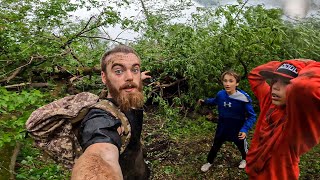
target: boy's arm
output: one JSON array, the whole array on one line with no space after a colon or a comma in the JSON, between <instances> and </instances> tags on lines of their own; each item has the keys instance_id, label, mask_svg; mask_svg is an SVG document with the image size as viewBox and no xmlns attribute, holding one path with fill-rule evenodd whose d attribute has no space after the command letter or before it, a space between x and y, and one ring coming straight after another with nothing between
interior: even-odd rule
<instances>
[{"instance_id":1,"label":"boy's arm","mask_svg":"<svg viewBox=\"0 0 320 180\"><path fill-rule=\"evenodd\" d=\"M248 116L243 126L240 131L240 132L244 132L244 133L248 134L248 132L252 127L256 121L256 114L251 103L250 102L245 104L246 108L245 106L247 112L247 116Z\"/></svg>"},{"instance_id":2,"label":"boy's arm","mask_svg":"<svg viewBox=\"0 0 320 180\"><path fill-rule=\"evenodd\" d=\"M211 105L216 105L216 98L208 98L204 100L204 104Z\"/></svg>"},{"instance_id":3,"label":"boy's arm","mask_svg":"<svg viewBox=\"0 0 320 180\"><path fill-rule=\"evenodd\" d=\"M259 74L259 72L264 71L273 71L279 66L281 62L277 61L271 61L267 63L259 66L255 68L249 73L248 78L251 88L251 89L257 98L258 99L260 108L265 104L268 99L270 99L270 85L267 83L265 78Z\"/></svg>"},{"instance_id":4,"label":"boy's arm","mask_svg":"<svg viewBox=\"0 0 320 180\"><path fill-rule=\"evenodd\" d=\"M216 97L212 98L208 98L204 100L204 104L211 105L217 105L218 100L219 102L219 97L221 97L222 91L219 91L216 95Z\"/></svg>"},{"instance_id":5,"label":"boy's arm","mask_svg":"<svg viewBox=\"0 0 320 180\"><path fill-rule=\"evenodd\" d=\"M118 148L114 145L110 143L96 143L89 146L76 162L72 170L72 175L71 180L79 180L94 179L117 180L123 180L121 169L118 161L119 157L119 152Z\"/></svg>"},{"instance_id":6,"label":"boy's arm","mask_svg":"<svg viewBox=\"0 0 320 180\"><path fill-rule=\"evenodd\" d=\"M311 64L310 64L300 71L299 76L291 81L291 85L288 85L287 92L287 104L288 120L286 126L286 139L290 144L290 146L296 153L299 156L306 152L319 143L320 139L320 73L320 62L316 62Z\"/></svg>"}]
</instances>

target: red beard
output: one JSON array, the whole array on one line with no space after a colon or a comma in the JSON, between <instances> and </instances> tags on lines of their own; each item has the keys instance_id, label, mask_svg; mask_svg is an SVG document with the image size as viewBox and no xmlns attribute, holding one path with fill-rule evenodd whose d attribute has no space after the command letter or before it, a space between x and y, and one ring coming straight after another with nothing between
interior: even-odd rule
<instances>
[{"instance_id":1,"label":"red beard","mask_svg":"<svg viewBox=\"0 0 320 180\"><path fill-rule=\"evenodd\" d=\"M140 108L143 106L144 102L144 97L142 91L142 81L139 82L139 85L133 82L128 82L120 87L119 90L115 88L111 82L110 83L109 79L106 79L106 83L110 94L112 97L116 102L118 104L121 111L125 112L131 109L132 108ZM127 88L137 88L138 91L128 93L123 90Z\"/></svg>"}]
</instances>

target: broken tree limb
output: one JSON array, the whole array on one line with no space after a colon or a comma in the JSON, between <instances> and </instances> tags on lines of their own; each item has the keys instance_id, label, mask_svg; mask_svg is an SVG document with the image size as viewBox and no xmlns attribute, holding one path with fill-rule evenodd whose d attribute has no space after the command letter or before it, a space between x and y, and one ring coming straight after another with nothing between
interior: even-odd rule
<instances>
[{"instance_id":1,"label":"broken tree limb","mask_svg":"<svg viewBox=\"0 0 320 180\"><path fill-rule=\"evenodd\" d=\"M18 89L25 86L28 86L38 88L47 87L50 85L47 83L18 83L20 84L16 84L4 86L6 89Z\"/></svg>"},{"instance_id":2,"label":"broken tree limb","mask_svg":"<svg viewBox=\"0 0 320 180\"><path fill-rule=\"evenodd\" d=\"M183 79L180 79L174 82L167 84L160 84L155 87L165 88L173 86L180 83L181 82L187 79L185 78L181 78Z\"/></svg>"},{"instance_id":3,"label":"broken tree limb","mask_svg":"<svg viewBox=\"0 0 320 180\"><path fill-rule=\"evenodd\" d=\"M15 147L13 151L13 156L12 154L10 163L9 167L10 175L10 180L15 180L15 168L16 160L21 148L21 143L19 142L17 142Z\"/></svg>"},{"instance_id":4,"label":"broken tree limb","mask_svg":"<svg viewBox=\"0 0 320 180\"><path fill-rule=\"evenodd\" d=\"M29 61L29 62L15 69L10 72L3 75L4 76L10 73L12 73L10 76L1 80L0 79L0 83L3 82L5 82L6 80L7 83L12 79L18 75L16 74L19 74L23 68L31 64L33 60L33 59L36 57L32 56Z\"/></svg>"}]
</instances>

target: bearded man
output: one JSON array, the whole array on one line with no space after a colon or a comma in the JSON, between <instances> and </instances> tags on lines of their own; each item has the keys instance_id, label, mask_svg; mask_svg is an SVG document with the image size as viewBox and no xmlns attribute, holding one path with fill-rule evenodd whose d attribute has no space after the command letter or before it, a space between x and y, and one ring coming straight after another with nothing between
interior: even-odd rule
<instances>
[{"instance_id":1,"label":"bearded man","mask_svg":"<svg viewBox=\"0 0 320 180\"><path fill-rule=\"evenodd\" d=\"M120 156L121 138L122 129L120 120L115 118L107 112L100 109L91 109L84 119L81 125L81 138L80 142L84 152L75 163L72 172L72 179L77 180L84 180L88 179L92 180L119 179L133 179L137 180L144 179L148 179L149 175L149 171L143 159L142 146L140 141L142 128L143 114L142 108L143 104L142 78L151 77L140 71L141 65L140 59L136 52L128 46L120 45L106 52L101 59L101 77L102 81L106 86L108 90L107 99L115 104L125 114L129 121L131 128L131 133L130 142L124 151Z\"/></svg>"}]
</instances>

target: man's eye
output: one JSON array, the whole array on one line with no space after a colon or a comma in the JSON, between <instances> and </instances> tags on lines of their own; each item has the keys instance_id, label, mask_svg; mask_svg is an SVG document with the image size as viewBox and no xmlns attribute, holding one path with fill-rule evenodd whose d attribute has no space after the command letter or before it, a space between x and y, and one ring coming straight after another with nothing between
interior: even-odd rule
<instances>
[{"instance_id":1,"label":"man's eye","mask_svg":"<svg viewBox=\"0 0 320 180\"><path fill-rule=\"evenodd\" d=\"M140 69L139 68L135 68L131 71L134 73L139 73L140 71Z\"/></svg>"},{"instance_id":2,"label":"man's eye","mask_svg":"<svg viewBox=\"0 0 320 180\"><path fill-rule=\"evenodd\" d=\"M118 69L114 71L117 75L118 73L118 75L123 73L123 70Z\"/></svg>"}]
</instances>

